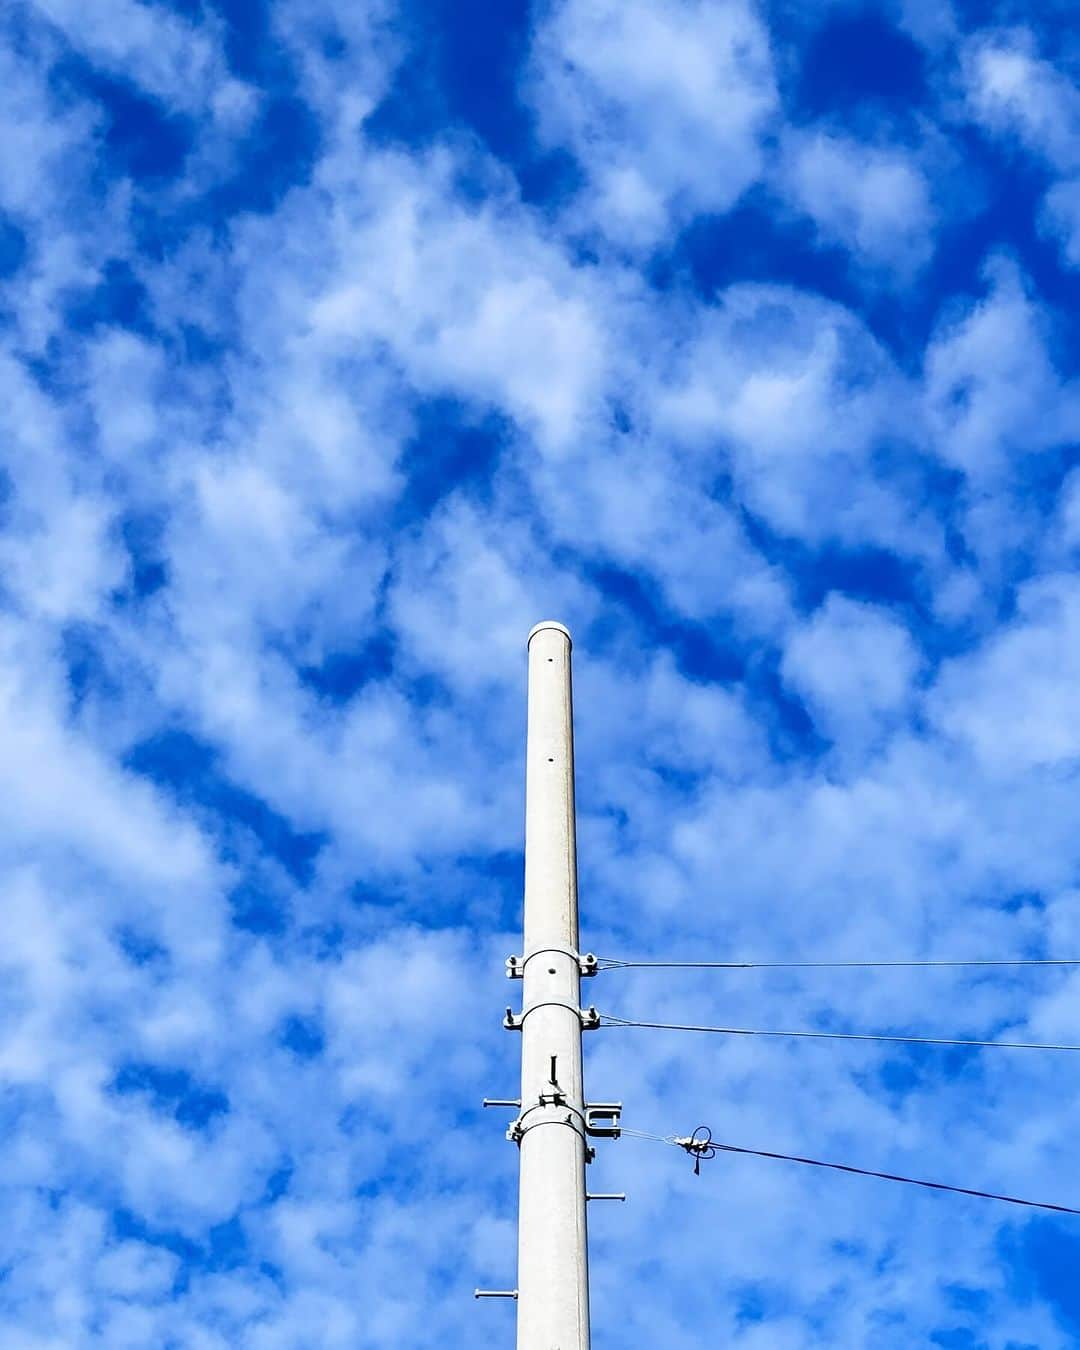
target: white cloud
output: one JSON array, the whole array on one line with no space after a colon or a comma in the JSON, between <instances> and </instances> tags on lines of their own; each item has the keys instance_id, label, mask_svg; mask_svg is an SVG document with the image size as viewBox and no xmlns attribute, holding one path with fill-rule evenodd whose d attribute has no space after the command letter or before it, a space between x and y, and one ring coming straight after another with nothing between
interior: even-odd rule
<instances>
[{"instance_id":1,"label":"white cloud","mask_svg":"<svg viewBox=\"0 0 1080 1350\"><path fill-rule=\"evenodd\" d=\"M768 37L752 5L738 0L707 6L693 0L562 0L544 20L535 38L530 94L542 134L549 143L574 150L589 181L581 222L623 244L650 247L695 213L727 210L762 172L762 140L777 105Z\"/></svg>"},{"instance_id":2,"label":"white cloud","mask_svg":"<svg viewBox=\"0 0 1080 1350\"><path fill-rule=\"evenodd\" d=\"M995 135L1015 138L1021 147L1044 160L1063 177L1046 192L1040 222L1044 232L1060 239L1064 262L1070 267L1078 264L1076 185L1073 181L1080 166L1080 90L1071 76L1037 54L1037 40L1031 29L1017 28L981 34L967 42L964 54L964 72L968 107L971 117Z\"/></svg>"},{"instance_id":3,"label":"white cloud","mask_svg":"<svg viewBox=\"0 0 1080 1350\"><path fill-rule=\"evenodd\" d=\"M101 116L85 105L64 106L61 100L47 90L28 63L20 61L10 49L0 47L0 69L3 73L2 92L4 121L8 129L0 149L0 202L6 210L20 216L38 214L49 200L63 196L65 168L76 160L79 145L95 132Z\"/></svg>"},{"instance_id":4,"label":"white cloud","mask_svg":"<svg viewBox=\"0 0 1080 1350\"><path fill-rule=\"evenodd\" d=\"M1075 387L1056 373L1046 312L1028 293L1015 265L999 259L987 267L988 294L941 328L927 349L925 376L927 410L937 452L945 461L960 468L975 480L993 478L1007 472L1011 461L1074 439L1080 427L1080 408Z\"/></svg>"},{"instance_id":5,"label":"white cloud","mask_svg":"<svg viewBox=\"0 0 1080 1350\"><path fill-rule=\"evenodd\" d=\"M427 162L414 164L397 154L371 152L358 160L351 148L327 157L318 174L321 191L334 193L338 206L327 223L320 195L308 196L290 226L297 233L264 241L262 228L253 226L246 244L261 250L268 241L274 250L266 260L284 263L283 248L302 242L306 253L313 232L324 240L333 269L305 299L304 323L314 346L371 359L373 345L385 344L416 386L433 394L453 392L505 408L545 445L557 449L581 431L585 406L597 394L610 341L589 269L571 267L533 219L495 181L489 203L472 208L454 198L454 162L444 153L433 153Z\"/></svg>"},{"instance_id":6,"label":"white cloud","mask_svg":"<svg viewBox=\"0 0 1080 1350\"><path fill-rule=\"evenodd\" d=\"M919 665L919 656L905 627L882 610L833 594L787 641L781 669L786 683L806 702L821 732L844 749L859 750L907 720L914 694L913 684Z\"/></svg>"},{"instance_id":7,"label":"white cloud","mask_svg":"<svg viewBox=\"0 0 1080 1350\"><path fill-rule=\"evenodd\" d=\"M770 633L786 621L790 602L784 580L751 544L737 514L709 487L708 476L722 472L722 459L699 466L680 460L677 452L649 437L612 447L601 457L586 443L575 460L535 468L533 482L555 538L579 548L585 548L653 582L672 611L698 622L722 615L734 616L742 632Z\"/></svg>"},{"instance_id":8,"label":"white cloud","mask_svg":"<svg viewBox=\"0 0 1080 1350\"><path fill-rule=\"evenodd\" d=\"M596 613L595 593L572 576L550 567L540 543L522 520L507 519L499 529L482 511L460 499L452 499L401 552L389 598L394 624L416 668L439 672L459 689L484 690L513 683L520 671L523 638L522 621L529 615L552 612L565 615L577 626L583 625Z\"/></svg>"},{"instance_id":9,"label":"white cloud","mask_svg":"<svg viewBox=\"0 0 1080 1350\"><path fill-rule=\"evenodd\" d=\"M324 119L323 132L334 138L353 136L387 89L395 69L408 46L395 28L396 0L369 0L360 11L350 0L281 0L270 12L272 27L301 71L305 99L318 108Z\"/></svg>"},{"instance_id":10,"label":"white cloud","mask_svg":"<svg viewBox=\"0 0 1080 1350\"><path fill-rule=\"evenodd\" d=\"M916 392L854 315L843 308L787 287L741 284L719 295L717 307L703 312L691 341L683 341L656 392L656 424L699 457L731 465L740 500L780 533L818 542L837 540L850 545L879 544L905 554L934 556L939 548L936 529L927 517L911 508L901 485L908 470L918 479L917 452L923 437ZM893 446L903 467L895 483L878 455L883 444Z\"/></svg>"},{"instance_id":11,"label":"white cloud","mask_svg":"<svg viewBox=\"0 0 1080 1350\"><path fill-rule=\"evenodd\" d=\"M103 491L98 473L69 464L61 448L68 431L66 415L30 378L21 363L0 355L0 384L10 416L8 531L0 537L0 559L9 596L24 612L53 623L96 618L109 591L123 580L126 563L112 535L116 507Z\"/></svg>"},{"instance_id":12,"label":"white cloud","mask_svg":"<svg viewBox=\"0 0 1080 1350\"><path fill-rule=\"evenodd\" d=\"M824 241L843 245L865 265L890 267L909 274L928 261L932 251L935 215L930 198L930 184L914 157L902 149L869 145L838 135L814 132L790 135L783 158L782 183L791 202L814 220Z\"/></svg>"},{"instance_id":13,"label":"white cloud","mask_svg":"<svg viewBox=\"0 0 1080 1350\"><path fill-rule=\"evenodd\" d=\"M229 78L220 45L221 35L215 22L205 20L197 25L166 9L132 0L114 0L108 12L84 7L71 0L35 0L34 8L96 65L137 85L168 106L183 112L210 109L231 121L245 102L243 87Z\"/></svg>"},{"instance_id":14,"label":"white cloud","mask_svg":"<svg viewBox=\"0 0 1080 1350\"><path fill-rule=\"evenodd\" d=\"M943 733L963 740L991 773L1009 775L1045 768L1071 771L1080 754L1079 699L1072 674L1077 640L1080 636L1080 596L1071 576L1045 577L1021 589L1016 620L970 657L956 661L945 671L931 706Z\"/></svg>"},{"instance_id":15,"label":"white cloud","mask_svg":"<svg viewBox=\"0 0 1080 1350\"><path fill-rule=\"evenodd\" d=\"M1060 240L1062 253L1066 265L1075 268L1080 266L1080 180L1071 177L1054 184L1045 195L1040 223L1044 232Z\"/></svg>"},{"instance_id":16,"label":"white cloud","mask_svg":"<svg viewBox=\"0 0 1080 1350\"><path fill-rule=\"evenodd\" d=\"M1055 167L1068 173L1080 163L1080 91L1066 75L1036 54L1036 42L1031 30L1019 28L980 34L968 41L963 53L965 84L970 115L992 132L1015 136L1024 147L1044 156Z\"/></svg>"}]
</instances>

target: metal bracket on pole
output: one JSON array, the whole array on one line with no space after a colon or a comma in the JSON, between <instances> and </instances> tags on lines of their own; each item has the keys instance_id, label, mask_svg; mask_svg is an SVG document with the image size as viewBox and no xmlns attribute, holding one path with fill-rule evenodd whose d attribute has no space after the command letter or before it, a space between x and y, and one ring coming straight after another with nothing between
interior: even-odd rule
<instances>
[{"instance_id":1,"label":"metal bracket on pole","mask_svg":"<svg viewBox=\"0 0 1080 1350\"><path fill-rule=\"evenodd\" d=\"M474 1298L478 1299L487 1298L509 1298L517 1301L518 1290L490 1290L474 1289Z\"/></svg>"},{"instance_id":2,"label":"metal bracket on pole","mask_svg":"<svg viewBox=\"0 0 1080 1350\"><path fill-rule=\"evenodd\" d=\"M620 1126L622 1103L597 1103L585 1105L585 1132L591 1137L616 1139L622 1135Z\"/></svg>"},{"instance_id":3,"label":"metal bracket on pole","mask_svg":"<svg viewBox=\"0 0 1080 1350\"><path fill-rule=\"evenodd\" d=\"M627 1197L625 1193L586 1193L585 1198L587 1202L599 1200L610 1201L620 1201L625 1202Z\"/></svg>"},{"instance_id":4,"label":"metal bracket on pole","mask_svg":"<svg viewBox=\"0 0 1080 1350\"><path fill-rule=\"evenodd\" d=\"M520 1109L521 1104L520 1099L495 1099L483 1098L482 1103L483 1108L498 1107L504 1107Z\"/></svg>"},{"instance_id":5,"label":"metal bracket on pole","mask_svg":"<svg viewBox=\"0 0 1080 1350\"><path fill-rule=\"evenodd\" d=\"M568 1107L565 1118L548 1118L530 1125L523 1124L528 1111L514 1120L507 1129L505 1136L507 1140L520 1146L522 1139L529 1129L535 1128L539 1125L554 1124L574 1129L580 1135L584 1128L584 1117L572 1107ZM586 1143L585 1150L585 1163L590 1164L595 1160L596 1150ZM557 1104L550 1101L542 1100L537 1104L541 1107ZM575 1124L575 1116L581 1123L581 1129ZM560 1105L567 1107L564 1100Z\"/></svg>"},{"instance_id":6,"label":"metal bracket on pole","mask_svg":"<svg viewBox=\"0 0 1080 1350\"><path fill-rule=\"evenodd\" d=\"M512 955L506 959L506 974L508 979L523 979L526 964L536 956L549 953L566 955L577 962L580 975L585 977L595 976L598 972L598 959L594 953L581 954L560 948L541 948L524 957Z\"/></svg>"},{"instance_id":7,"label":"metal bracket on pole","mask_svg":"<svg viewBox=\"0 0 1080 1350\"><path fill-rule=\"evenodd\" d=\"M521 1030L528 1015L539 1008L556 1006L563 1007L577 1013L583 1031L597 1029L602 1025L599 1012L595 1007L575 1008L571 1005L558 1000L550 1000L537 1003L517 1014L508 1005L503 1021L504 1028L508 1030Z\"/></svg>"}]
</instances>

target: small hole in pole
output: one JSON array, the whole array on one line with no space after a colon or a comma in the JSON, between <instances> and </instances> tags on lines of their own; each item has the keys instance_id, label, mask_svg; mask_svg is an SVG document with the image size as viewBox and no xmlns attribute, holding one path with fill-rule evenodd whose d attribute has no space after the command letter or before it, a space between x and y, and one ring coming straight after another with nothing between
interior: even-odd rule
<instances>
[{"instance_id":1,"label":"small hole in pole","mask_svg":"<svg viewBox=\"0 0 1080 1350\"><path fill-rule=\"evenodd\" d=\"M547 972L551 975L555 975L557 972L555 967L549 967Z\"/></svg>"},{"instance_id":2,"label":"small hole in pole","mask_svg":"<svg viewBox=\"0 0 1080 1350\"><path fill-rule=\"evenodd\" d=\"M554 758L552 757L548 757L548 762L550 763L554 763Z\"/></svg>"}]
</instances>

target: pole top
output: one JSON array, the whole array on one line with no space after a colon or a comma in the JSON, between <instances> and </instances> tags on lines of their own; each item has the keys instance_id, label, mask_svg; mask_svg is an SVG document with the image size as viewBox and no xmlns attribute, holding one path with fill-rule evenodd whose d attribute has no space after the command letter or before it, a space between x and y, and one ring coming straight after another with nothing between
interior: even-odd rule
<instances>
[{"instance_id":1,"label":"pole top","mask_svg":"<svg viewBox=\"0 0 1080 1350\"><path fill-rule=\"evenodd\" d=\"M543 630L554 630L562 634L566 637L568 644L572 646L572 639L569 630L562 624L556 621L548 620L536 624L529 632L526 645L530 644L534 636L539 632Z\"/></svg>"}]
</instances>

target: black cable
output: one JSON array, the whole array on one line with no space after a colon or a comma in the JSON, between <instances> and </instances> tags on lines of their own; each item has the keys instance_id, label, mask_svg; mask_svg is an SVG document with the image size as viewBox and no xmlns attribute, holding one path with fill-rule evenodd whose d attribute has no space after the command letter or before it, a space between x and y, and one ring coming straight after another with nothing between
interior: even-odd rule
<instances>
[{"instance_id":1,"label":"black cable","mask_svg":"<svg viewBox=\"0 0 1080 1350\"><path fill-rule=\"evenodd\" d=\"M601 1026L622 1027L682 1031L739 1036L764 1036L768 1037L832 1039L978 1048L1003 1048L1063 1051L1080 1051L1080 1044L1058 1044L976 1040L936 1037L923 1037L869 1033L845 1033L801 1030L787 1031L666 1023L626 1019L600 1012Z\"/></svg>"},{"instance_id":2,"label":"black cable","mask_svg":"<svg viewBox=\"0 0 1080 1350\"><path fill-rule=\"evenodd\" d=\"M799 1156L722 1144L713 1139L709 1126L699 1126L686 1138L658 1135L623 1126L621 1134L678 1147L695 1157L695 1174L700 1175L700 1162L710 1160L718 1151L788 1161L943 1191L1064 1213L1080 1215L1080 1209L1046 1202L1040 1202L969 1188L960 1187L842 1164L831 1163Z\"/></svg>"},{"instance_id":3,"label":"black cable","mask_svg":"<svg viewBox=\"0 0 1080 1350\"><path fill-rule=\"evenodd\" d=\"M698 1161L711 1155L708 1150L787 1161L879 1179L888 1180L946 1192L954 1193L1067 1214L1080 1215L1080 1209L1046 1202L1041 1202L975 1189L956 1186L848 1165L822 1161L805 1157L718 1143L710 1135L704 1142L704 1150L699 1152L699 1145L688 1151L699 1153Z\"/></svg>"}]
</instances>

